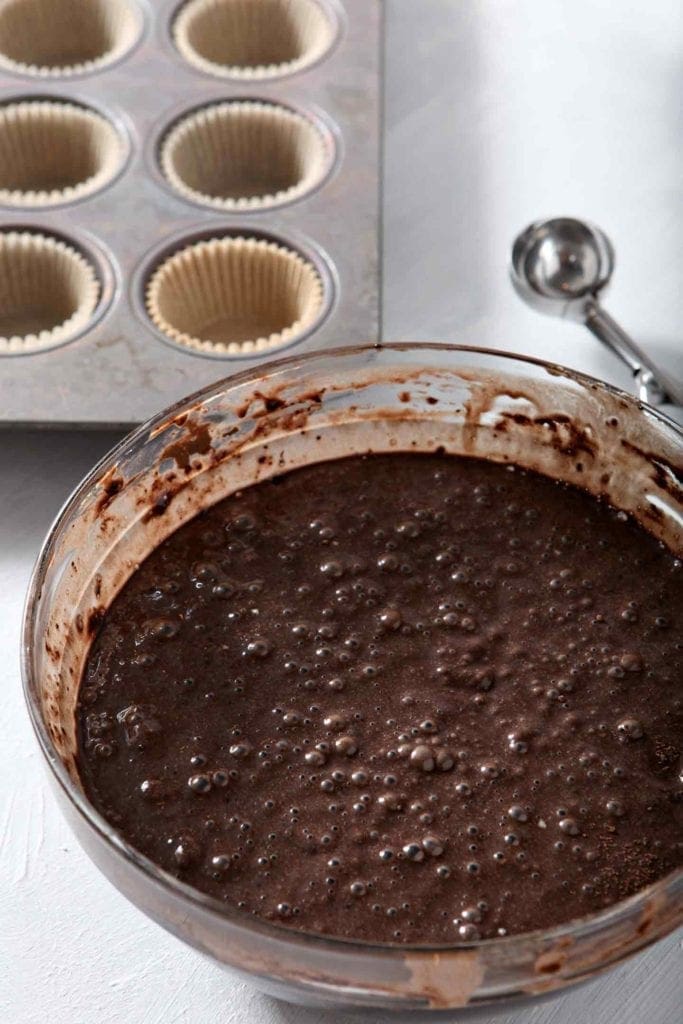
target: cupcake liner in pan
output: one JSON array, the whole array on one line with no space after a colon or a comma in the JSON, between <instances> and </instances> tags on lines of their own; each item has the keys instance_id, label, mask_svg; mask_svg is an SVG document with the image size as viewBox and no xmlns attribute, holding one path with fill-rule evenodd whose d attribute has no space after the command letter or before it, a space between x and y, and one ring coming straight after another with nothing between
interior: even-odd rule
<instances>
[{"instance_id":1,"label":"cupcake liner in pan","mask_svg":"<svg viewBox=\"0 0 683 1024\"><path fill-rule=\"evenodd\" d=\"M24 100L0 106L0 204L18 207L46 206L74 201L97 191L114 178L125 159L125 143L112 123L95 111L72 103L49 100Z\"/></svg>"},{"instance_id":2,"label":"cupcake liner in pan","mask_svg":"<svg viewBox=\"0 0 683 1024\"><path fill-rule=\"evenodd\" d=\"M12 275L23 265L16 251L29 242L13 243L4 291L0 291L0 423L127 427L222 376L265 363L283 350L302 352L360 341L374 342L379 337L379 288L380 0L119 0L82 0L102 15L104 7L131 27L115 41L122 53L38 54L38 28L13 36L28 63L50 65L49 78L3 68L3 17L15 17L22 4L36 16L40 0L0 0L0 236L41 236L52 241L30 243L32 250L59 250L62 278L30 293L33 322L22 311L23 292ZM192 12L207 12L212 4L250 31L270 30L273 50L241 49L248 82L226 73L210 76L182 53L177 32ZM77 0L42 0L66 13L64 22L89 24ZM91 29L76 33L79 47ZM28 289L37 277L22 273Z\"/></svg>"},{"instance_id":3,"label":"cupcake liner in pan","mask_svg":"<svg viewBox=\"0 0 683 1024\"><path fill-rule=\"evenodd\" d=\"M147 313L157 329L179 345L212 353L245 354L283 347L306 332L319 317L323 307L324 289L320 275L314 265L297 252L268 239L238 236L211 239L190 244L161 262L150 278L145 295Z\"/></svg>"},{"instance_id":4,"label":"cupcake liner in pan","mask_svg":"<svg viewBox=\"0 0 683 1024\"><path fill-rule=\"evenodd\" d=\"M135 0L4 0L0 7L0 65L17 73L42 77L81 74L113 63L130 50L140 36L143 22L142 15Z\"/></svg>"},{"instance_id":5,"label":"cupcake liner in pan","mask_svg":"<svg viewBox=\"0 0 683 1024\"><path fill-rule=\"evenodd\" d=\"M173 35L178 50L187 61L209 74L225 77L261 80L298 71L315 63L330 49L337 32L337 25L332 14L316 0L187 0L174 20Z\"/></svg>"},{"instance_id":6,"label":"cupcake liner in pan","mask_svg":"<svg viewBox=\"0 0 683 1024\"><path fill-rule=\"evenodd\" d=\"M95 268L88 259L61 239L31 231L0 232L0 353L22 353L58 346L77 336L88 324L96 309L100 293L100 286Z\"/></svg>"},{"instance_id":7,"label":"cupcake liner in pan","mask_svg":"<svg viewBox=\"0 0 683 1024\"><path fill-rule=\"evenodd\" d=\"M334 160L334 136L322 124L282 105L257 101L228 101L210 105L183 117L168 131L161 144L159 158L162 172L173 188L195 202L223 210L264 209L295 200L313 190L326 176Z\"/></svg>"}]
</instances>

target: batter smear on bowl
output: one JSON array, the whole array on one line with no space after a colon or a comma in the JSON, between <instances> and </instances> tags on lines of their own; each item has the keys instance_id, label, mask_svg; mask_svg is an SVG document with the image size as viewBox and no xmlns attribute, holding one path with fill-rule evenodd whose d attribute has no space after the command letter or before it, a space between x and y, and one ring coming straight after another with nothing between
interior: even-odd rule
<instances>
[{"instance_id":1,"label":"batter smear on bowl","mask_svg":"<svg viewBox=\"0 0 683 1024\"><path fill-rule=\"evenodd\" d=\"M148 557L106 612L86 663L78 709L81 778L89 798L129 843L181 880L249 914L311 932L391 943L454 943L544 928L595 912L637 891L683 864L683 806L681 785L683 568L679 559L632 520L579 490L513 467L457 457L402 454L351 457L301 468L233 495L181 527Z\"/></svg>"}]
</instances>

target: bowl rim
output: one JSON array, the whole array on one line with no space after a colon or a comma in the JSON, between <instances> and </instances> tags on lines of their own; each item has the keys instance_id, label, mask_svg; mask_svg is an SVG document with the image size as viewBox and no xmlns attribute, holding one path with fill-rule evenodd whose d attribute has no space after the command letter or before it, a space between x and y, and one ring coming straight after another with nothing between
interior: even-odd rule
<instances>
[{"instance_id":1,"label":"bowl rim","mask_svg":"<svg viewBox=\"0 0 683 1024\"><path fill-rule=\"evenodd\" d=\"M43 578L49 564L51 548L67 515L126 447L149 436L156 426L168 422L186 408L230 388L262 379L296 364L314 363L321 358L363 356L375 352L424 351L426 356L447 352L457 352L534 366L592 389L599 387L660 422L683 440L683 427L662 412L621 389L586 373L547 360L498 349L443 342L394 342L351 345L294 354L231 374L179 399L126 434L86 474L62 504L44 540L31 573L22 615L21 640L21 666L22 688L33 731L53 777L73 808L115 855L135 867L150 883L240 931L259 933L292 946L312 945L320 950L403 959L431 958L435 954L455 954L483 950L504 952L542 942L547 948L569 937L586 937L604 928L628 921L635 910L674 885L675 894L683 896L683 868L672 871L652 884L598 912L573 919L550 928L515 933L505 936L466 942L423 944L375 942L301 930L251 916L181 881L128 844L103 815L99 813L73 781L53 745L31 688L33 674L31 662L35 616L41 596ZM565 985L603 969L659 939L681 924L679 920L663 930L646 933L639 944L623 949L606 962L585 964L579 974L562 977Z\"/></svg>"}]
</instances>

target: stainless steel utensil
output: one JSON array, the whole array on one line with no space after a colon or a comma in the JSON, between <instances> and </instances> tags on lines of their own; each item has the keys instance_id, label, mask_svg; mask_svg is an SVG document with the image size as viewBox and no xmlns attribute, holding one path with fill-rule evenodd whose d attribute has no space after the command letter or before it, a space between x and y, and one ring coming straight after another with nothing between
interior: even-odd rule
<instances>
[{"instance_id":1,"label":"stainless steel utensil","mask_svg":"<svg viewBox=\"0 0 683 1024\"><path fill-rule=\"evenodd\" d=\"M531 307L546 314L581 322L628 366L634 376L638 397L645 402L656 405L669 402L683 405L683 384L658 368L640 347L632 340L600 305L598 297L610 280L615 265L614 249L604 232L594 225L567 216L532 223L514 241L510 271L512 282L518 294Z\"/></svg>"}]
</instances>

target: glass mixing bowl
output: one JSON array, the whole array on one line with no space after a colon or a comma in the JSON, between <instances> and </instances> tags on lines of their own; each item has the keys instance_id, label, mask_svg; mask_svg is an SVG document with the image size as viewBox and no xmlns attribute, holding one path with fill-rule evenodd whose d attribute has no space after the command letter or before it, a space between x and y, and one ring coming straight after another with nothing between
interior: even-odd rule
<instances>
[{"instance_id":1,"label":"glass mixing bowl","mask_svg":"<svg viewBox=\"0 0 683 1024\"><path fill-rule=\"evenodd\" d=\"M495 352L435 344L408 344L342 349L286 359L226 379L176 404L133 432L96 466L70 497L49 534L35 568L27 600L23 641L23 674L27 706L62 809L84 849L107 877L137 906L164 927L211 958L241 973L264 991L302 1005L436 1013L448 1010L450 1020L534 1000L592 977L667 934L683 921L683 872L675 873L604 912L543 931L445 947L375 945L301 933L251 918L183 884L128 846L86 799L76 771L75 704L84 657L102 613L143 558L185 520L238 488L302 464L364 451L445 451L522 465L585 488L634 515L677 553L683 551L682 431L675 424L621 392L598 381L551 364Z\"/></svg>"}]
</instances>

